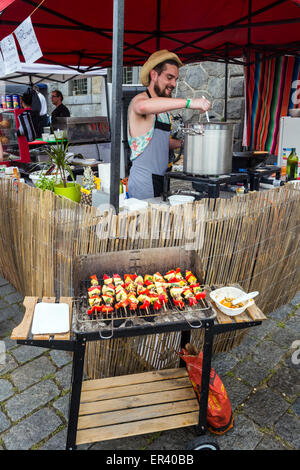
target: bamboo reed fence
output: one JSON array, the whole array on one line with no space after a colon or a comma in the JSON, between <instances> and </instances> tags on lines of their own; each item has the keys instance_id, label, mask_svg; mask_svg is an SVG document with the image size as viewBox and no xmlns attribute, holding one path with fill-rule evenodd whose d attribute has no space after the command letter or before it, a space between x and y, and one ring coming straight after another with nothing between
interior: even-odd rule
<instances>
[{"instance_id":1,"label":"bamboo reed fence","mask_svg":"<svg viewBox=\"0 0 300 470\"><path fill-rule=\"evenodd\" d=\"M300 288L300 185L293 183L269 191L253 192L228 199L204 199L189 205L169 207L161 205L150 205L148 209L134 213L120 213L115 215L113 209L102 211L97 208L78 204L66 199L62 199L51 192L38 189L21 183L16 187L11 180L0 179L0 272L23 296L72 296L72 269L75 256L123 250L179 246L197 251L202 264L202 284L213 285L238 283L248 292L256 290L260 292L257 303L265 315L289 302ZM176 351L178 340L176 334L168 334L150 339L143 343L135 338L97 342L87 349L87 368L101 369L101 361L110 356L110 365L106 366L108 375L125 370L124 364L117 364L116 355L130 357L126 366L136 370L138 362L143 370L156 366L154 350L162 363L169 367L175 356L167 353L162 349L157 353L157 344L168 345L169 351ZM238 332L233 337L221 335L215 345L215 351L228 349L242 340L245 332ZM195 344L201 346L202 337L200 333L193 332ZM93 364L92 357L99 358Z\"/></svg>"}]
</instances>

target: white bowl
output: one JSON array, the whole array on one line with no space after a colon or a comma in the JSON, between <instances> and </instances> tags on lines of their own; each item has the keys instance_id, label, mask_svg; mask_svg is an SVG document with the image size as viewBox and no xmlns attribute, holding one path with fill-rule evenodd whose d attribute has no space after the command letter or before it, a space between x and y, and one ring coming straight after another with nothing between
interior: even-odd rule
<instances>
[{"instance_id":1,"label":"white bowl","mask_svg":"<svg viewBox=\"0 0 300 470\"><path fill-rule=\"evenodd\" d=\"M42 140L44 141L48 141L48 139L50 134L44 133L42 135Z\"/></svg>"},{"instance_id":2,"label":"white bowl","mask_svg":"<svg viewBox=\"0 0 300 470\"><path fill-rule=\"evenodd\" d=\"M38 170L40 171L36 171L29 174L29 177L33 182L35 185L41 176L45 173L46 173L46 170ZM58 175L56 179L56 174L52 174L48 175L45 175L47 179L51 179L59 183L61 180L59 176ZM66 171L66 177L70 174L68 173L70 172Z\"/></svg>"},{"instance_id":3,"label":"white bowl","mask_svg":"<svg viewBox=\"0 0 300 470\"><path fill-rule=\"evenodd\" d=\"M289 115L292 117L300 117L300 108L297 108L293 109L289 109Z\"/></svg>"},{"instance_id":4,"label":"white bowl","mask_svg":"<svg viewBox=\"0 0 300 470\"><path fill-rule=\"evenodd\" d=\"M238 315L242 313L250 306L254 304L254 300L252 299L244 303L243 307L237 308L231 308L227 307L219 302L226 297L233 298L235 299L246 293L240 289L233 287L229 287L224 287L211 291L210 295L211 299L215 302L218 308L224 313L230 316L234 316Z\"/></svg>"},{"instance_id":5,"label":"white bowl","mask_svg":"<svg viewBox=\"0 0 300 470\"><path fill-rule=\"evenodd\" d=\"M46 172L42 170L39 171L34 172L30 174L29 173L29 178L32 180L35 185L41 176ZM55 175L47 175L46 177L47 179L51 179L55 180Z\"/></svg>"},{"instance_id":6,"label":"white bowl","mask_svg":"<svg viewBox=\"0 0 300 470\"><path fill-rule=\"evenodd\" d=\"M195 198L193 196L181 195L172 195L174 196L169 196L168 199L170 203L171 206L182 204L189 203L193 202Z\"/></svg>"}]
</instances>

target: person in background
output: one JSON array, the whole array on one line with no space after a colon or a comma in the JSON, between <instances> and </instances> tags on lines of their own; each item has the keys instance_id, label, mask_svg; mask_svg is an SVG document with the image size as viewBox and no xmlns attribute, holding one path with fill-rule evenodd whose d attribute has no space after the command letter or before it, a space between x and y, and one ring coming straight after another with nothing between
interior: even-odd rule
<instances>
[{"instance_id":1,"label":"person in background","mask_svg":"<svg viewBox=\"0 0 300 470\"><path fill-rule=\"evenodd\" d=\"M52 132L58 129L59 127L57 123L56 119L60 117L68 117L70 116L70 112L68 108L62 103L63 99L63 97L62 93L58 90L53 90L52 93L51 99L53 104L55 108L51 115L51 124Z\"/></svg>"},{"instance_id":2,"label":"person in background","mask_svg":"<svg viewBox=\"0 0 300 470\"><path fill-rule=\"evenodd\" d=\"M4 158L4 152L3 147L1 141L0 142L0 162L3 162Z\"/></svg>"},{"instance_id":3,"label":"person in background","mask_svg":"<svg viewBox=\"0 0 300 470\"><path fill-rule=\"evenodd\" d=\"M33 123L31 106L32 100L32 96L28 93L24 93L21 98L21 108L23 108L23 112L18 116L18 121L19 127L17 130L17 136L25 136L28 142L33 142L36 138L36 133L35 128Z\"/></svg>"},{"instance_id":4,"label":"person in background","mask_svg":"<svg viewBox=\"0 0 300 470\"><path fill-rule=\"evenodd\" d=\"M41 107L39 115L39 126L37 131L37 135L40 137L43 133L44 129L48 124L47 106L47 102L45 97L44 96L40 91L39 87L35 85L33 88L37 94L41 104Z\"/></svg>"},{"instance_id":5,"label":"person in background","mask_svg":"<svg viewBox=\"0 0 300 470\"><path fill-rule=\"evenodd\" d=\"M128 109L128 142L131 149L131 154L130 158L132 162L128 182L128 189L129 197L140 199L146 199L160 196L163 191L164 176L168 168L169 162L169 150L180 146L181 140L170 139L171 121L169 111L186 108L196 109L203 113L210 109L210 102L204 98L189 99L185 98L172 98L172 92L175 88L179 73L179 69L183 64L177 55L166 50L160 50L151 55L141 69L141 83L148 88L133 98Z\"/></svg>"}]
</instances>

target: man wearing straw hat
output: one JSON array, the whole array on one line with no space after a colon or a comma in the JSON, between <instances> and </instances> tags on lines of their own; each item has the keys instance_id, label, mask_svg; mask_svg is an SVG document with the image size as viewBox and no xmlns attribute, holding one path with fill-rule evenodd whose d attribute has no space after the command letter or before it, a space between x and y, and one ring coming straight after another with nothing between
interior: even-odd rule
<instances>
[{"instance_id":1,"label":"man wearing straw hat","mask_svg":"<svg viewBox=\"0 0 300 470\"><path fill-rule=\"evenodd\" d=\"M163 190L163 177L168 167L169 159L169 149L176 146L170 137L171 125L169 111L185 108L195 109L205 113L210 107L210 102L204 98L189 99L183 98L171 98L172 92L175 88L179 73L179 69L183 64L176 54L165 50L161 50L152 54L144 64L141 71L141 83L148 88L133 98L128 109L128 142L131 149L131 159L132 163L128 183L128 189L129 197L144 199L160 196Z\"/></svg>"}]
</instances>

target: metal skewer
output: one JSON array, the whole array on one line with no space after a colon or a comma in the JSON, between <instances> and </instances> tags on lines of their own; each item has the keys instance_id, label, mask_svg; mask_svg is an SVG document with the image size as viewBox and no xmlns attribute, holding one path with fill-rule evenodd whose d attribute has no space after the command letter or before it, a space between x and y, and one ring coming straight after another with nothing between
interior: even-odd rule
<instances>
[{"instance_id":1,"label":"metal skewer","mask_svg":"<svg viewBox=\"0 0 300 470\"><path fill-rule=\"evenodd\" d=\"M208 111L205 112L207 121L210 122L209 115L208 116ZM203 96L202 94L202 98L207 99Z\"/></svg>"}]
</instances>

